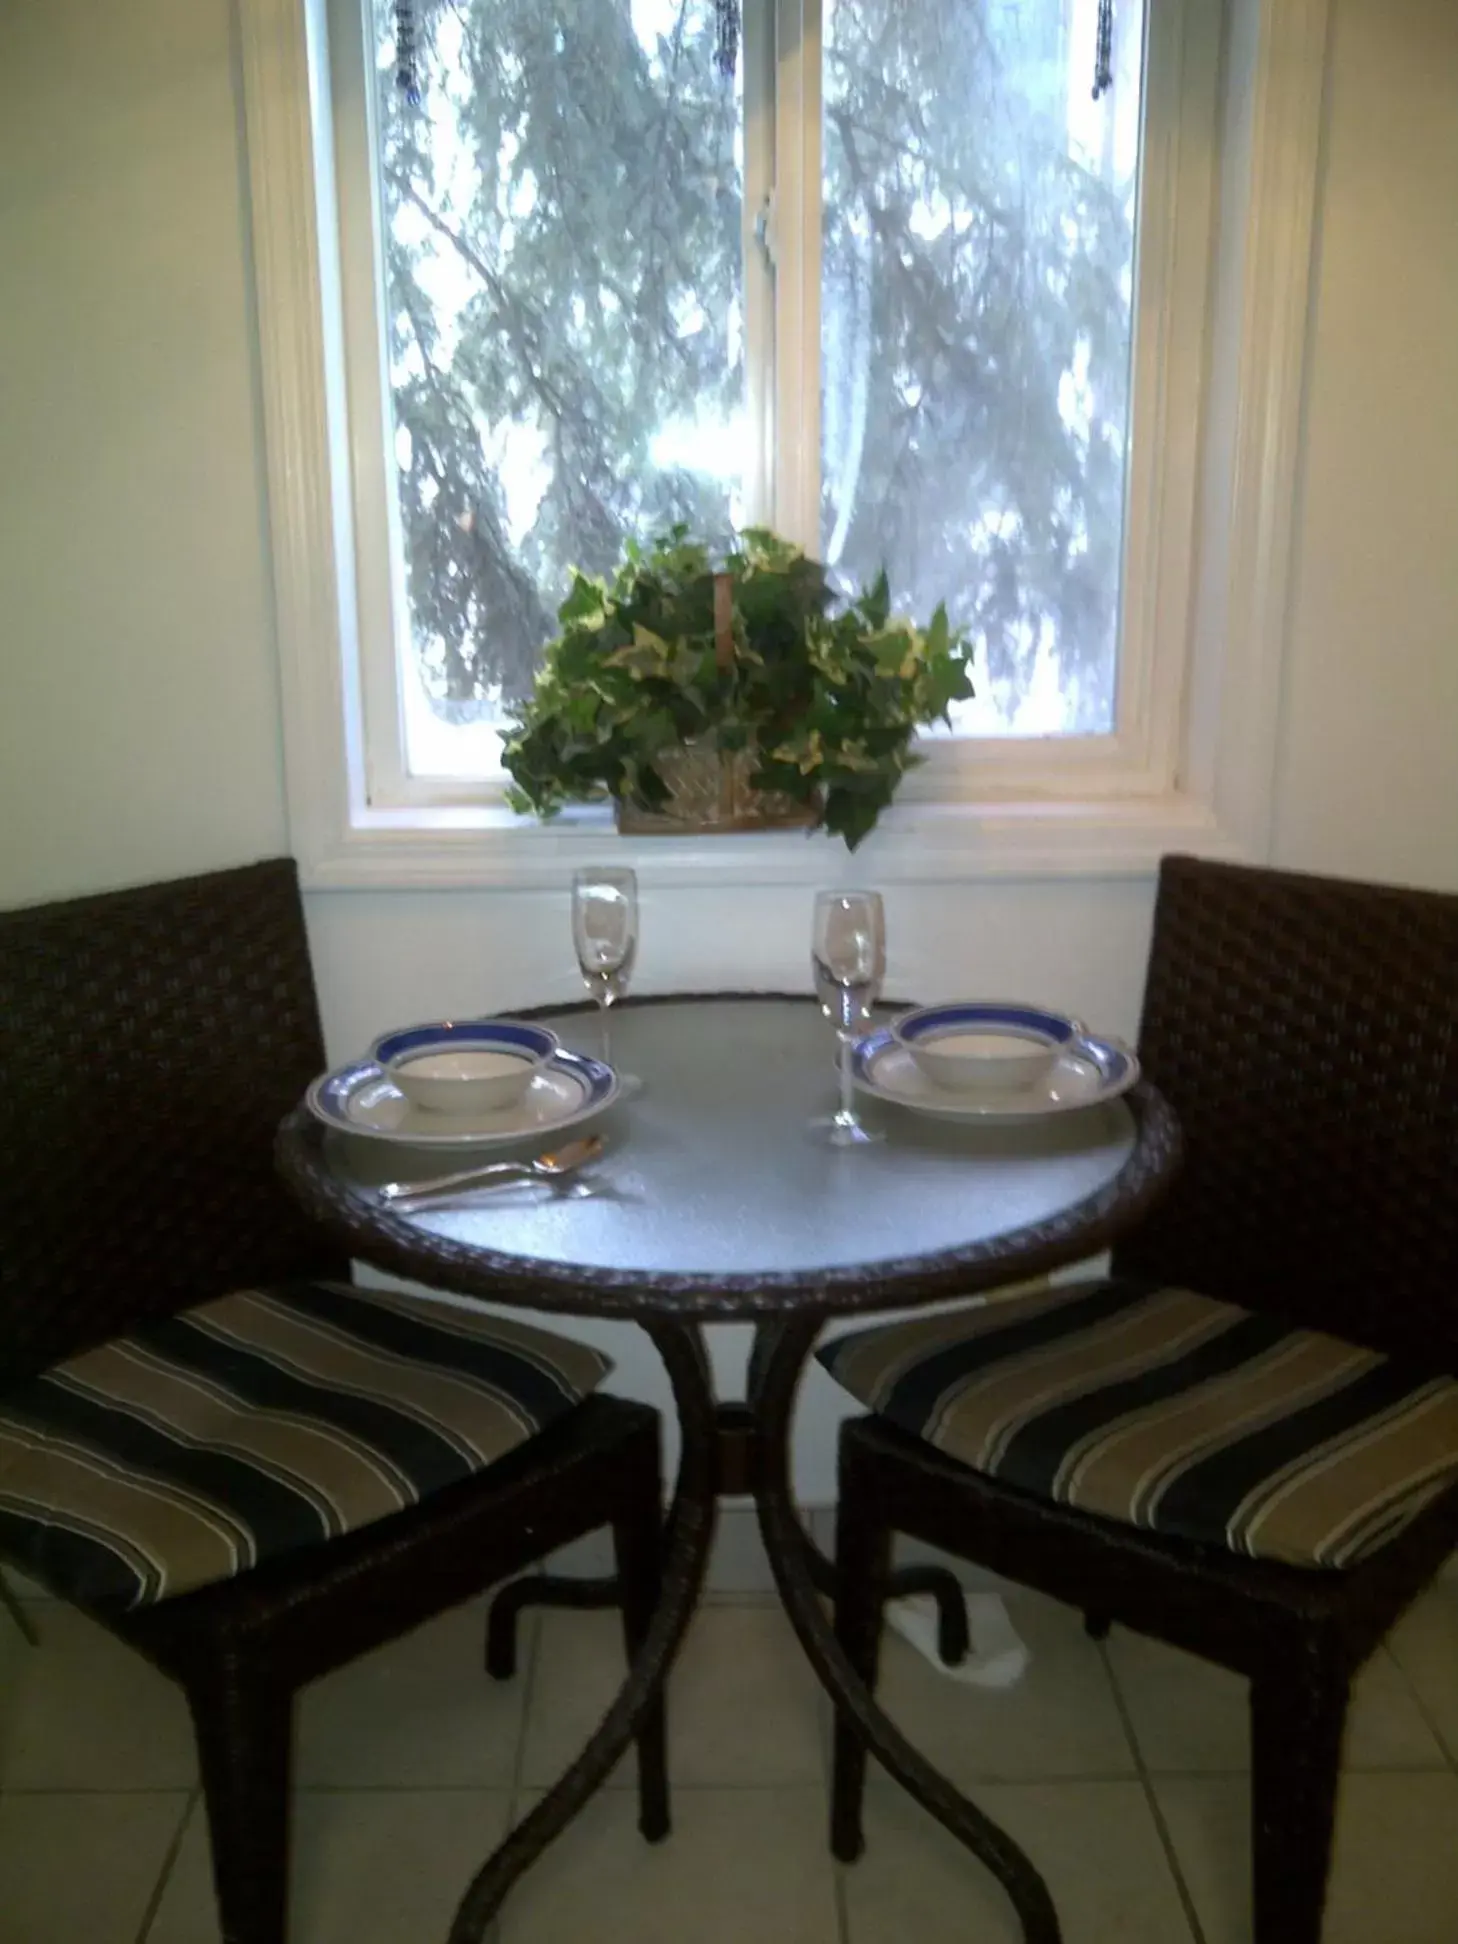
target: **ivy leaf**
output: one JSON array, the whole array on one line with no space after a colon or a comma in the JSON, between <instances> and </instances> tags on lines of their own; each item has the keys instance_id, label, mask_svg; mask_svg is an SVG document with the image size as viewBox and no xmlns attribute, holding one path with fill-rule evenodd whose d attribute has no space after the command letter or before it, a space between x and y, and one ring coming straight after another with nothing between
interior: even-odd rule
<instances>
[{"instance_id":1,"label":"ivy leaf","mask_svg":"<svg viewBox=\"0 0 1458 1944\"><path fill-rule=\"evenodd\" d=\"M569 593L558 608L558 618L566 627L575 622L582 622L592 625L593 617L600 626L605 604L605 590L598 582L574 570Z\"/></svg>"},{"instance_id":2,"label":"ivy leaf","mask_svg":"<svg viewBox=\"0 0 1458 1944\"><path fill-rule=\"evenodd\" d=\"M899 675L906 655L907 644L905 635L899 632L876 633L867 640L866 645L878 669L883 673Z\"/></svg>"},{"instance_id":3,"label":"ivy leaf","mask_svg":"<svg viewBox=\"0 0 1458 1944\"><path fill-rule=\"evenodd\" d=\"M935 662L945 657L949 646L949 625L944 602L939 604L935 610L925 635L925 648L928 658Z\"/></svg>"},{"instance_id":4,"label":"ivy leaf","mask_svg":"<svg viewBox=\"0 0 1458 1944\"><path fill-rule=\"evenodd\" d=\"M873 629L884 629L890 614L890 594L888 577L883 566L870 589L863 597L860 605L867 620Z\"/></svg>"}]
</instances>

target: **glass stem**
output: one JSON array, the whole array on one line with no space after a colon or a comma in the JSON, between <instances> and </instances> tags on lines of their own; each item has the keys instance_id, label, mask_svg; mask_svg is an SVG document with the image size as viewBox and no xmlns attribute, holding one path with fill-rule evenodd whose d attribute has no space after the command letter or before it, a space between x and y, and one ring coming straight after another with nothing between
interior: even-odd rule
<instances>
[{"instance_id":1,"label":"glass stem","mask_svg":"<svg viewBox=\"0 0 1458 1944\"><path fill-rule=\"evenodd\" d=\"M611 999L609 995L603 994L599 998L601 1029L601 1055L603 1064L611 1066L611 1042L609 1018Z\"/></svg>"},{"instance_id":2,"label":"glass stem","mask_svg":"<svg viewBox=\"0 0 1458 1944\"><path fill-rule=\"evenodd\" d=\"M841 1032L839 1036L840 1108L840 1118L845 1124L855 1120L852 1067L852 1058L855 1041L852 1034Z\"/></svg>"}]
</instances>

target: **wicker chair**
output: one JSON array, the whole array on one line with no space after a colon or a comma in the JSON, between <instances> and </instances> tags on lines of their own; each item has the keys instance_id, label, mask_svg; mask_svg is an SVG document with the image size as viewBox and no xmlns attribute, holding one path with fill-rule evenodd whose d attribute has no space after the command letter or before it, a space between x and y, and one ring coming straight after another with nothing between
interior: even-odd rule
<instances>
[{"instance_id":1,"label":"wicker chair","mask_svg":"<svg viewBox=\"0 0 1458 1944\"><path fill-rule=\"evenodd\" d=\"M503 1410L489 1384L471 1389L457 1360L498 1355L492 1320L350 1288L348 1266L284 1196L271 1168L274 1130L324 1060L295 868L283 861L2 915L0 928L0 1551L93 1614L184 1687L194 1721L210 1826L221 1927L228 1944L281 1944L285 1936L291 1710L295 1690L592 1530L610 1526L615 1540L629 1651L644 1634L658 1595L661 1511L658 1415L645 1407L592 1393L519 1418L512 1448L483 1466L478 1446L440 1487L320 1542L263 1552L251 1568L147 1601L99 1602L68 1581L68 1553L16 1512L17 1452L32 1433L35 1398L73 1403L71 1360L115 1358L196 1322L183 1314L238 1290L293 1293L362 1315L396 1339L420 1314L451 1333L452 1356L428 1380L465 1398L461 1410ZM639 1738L640 1822L650 1839L669 1827L661 1710ZM587 1348L521 1329L527 1389L560 1352L597 1359ZM394 1395L376 1410L396 1435ZM49 1514L51 1473L41 1470L40 1502Z\"/></svg>"},{"instance_id":2,"label":"wicker chair","mask_svg":"<svg viewBox=\"0 0 1458 1944\"><path fill-rule=\"evenodd\" d=\"M1252 1743L1254 1934L1258 1944L1319 1944L1351 1677L1458 1543L1458 1181L1458 898L1171 858L1161 875L1141 1034L1144 1067L1180 1116L1188 1148L1184 1174L1148 1222L1114 1251L1111 1281L969 1311L915 1344L890 1326L824 1347L823 1360L874 1413L845 1426L840 1447L837 1625L842 1643L867 1680L875 1680L881 1595L894 1532L908 1533L1085 1610L1092 1632L1115 1620L1249 1677ZM1185 1304L1229 1371L1241 1337L1263 1373L1305 1357L1360 1376L1418 1439L1388 1466L1381 1505L1353 1475L1382 1444L1382 1430L1343 1446L1337 1421L1355 1409L1356 1378L1236 1421L1222 1401L1189 1468L1148 1444L1172 1381L1089 1364L1105 1327ZM845 1861L860 1853L865 1751L848 1719L836 1729L832 1844ZM1292 1510L1302 1503L1326 1536L1308 1558ZM1114 1493L1111 1466L1131 1438L1139 1463ZM1046 1361L1029 1387L1030 1363L1049 1354L1069 1356L1053 1383ZM1021 1358L1021 1405L1005 1389L1010 1358ZM1046 1345L1081 1316L1067 1351ZM1289 1469L1263 1472L1279 1444Z\"/></svg>"}]
</instances>

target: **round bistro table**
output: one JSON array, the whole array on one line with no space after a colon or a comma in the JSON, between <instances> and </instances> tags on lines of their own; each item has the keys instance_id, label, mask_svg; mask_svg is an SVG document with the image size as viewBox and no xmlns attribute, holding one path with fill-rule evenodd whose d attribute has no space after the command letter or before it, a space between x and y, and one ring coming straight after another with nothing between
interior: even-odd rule
<instances>
[{"instance_id":1,"label":"round bistro table","mask_svg":"<svg viewBox=\"0 0 1458 1944\"><path fill-rule=\"evenodd\" d=\"M1170 1108L1146 1082L1118 1102L1029 1125L971 1126L866 1103L888 1136L883 1145L834 1150L807 1123L835 1102L832 1039L811 998L736 994L631 1001L614 1012L614 1056L647 1084L598 1123L608 1143L603 1160L571 1190L536 1184L405 1215L385 1208L374 1187L408 1172L401 1150L329 1134L301 1107L280 1128L277 1162L292 1193L360 1260L448 1292L541 1310L631 1319L651 1336L669 1376L681 1433L681 1459L666 1527L662 1599L620 1692L575 1762L478 1871L457 1912L449 1944L478 1944L512 1885L606 1780L663 1685L701 1593L720 1495L751 1493L779 1593L808 1658L836 1705L850 1714L883 1767L998 1876L1018 1912L1028 1944L1056 1944L1061 1932L1047 1888L1022 1851L907 1742L854 1672L821 1608L831 1569L804 1532L792 1495L790 1441L796 1390L819 1333L827 1320L975 1295L1094 1254L1139 1220L1174 1176L1180 1135ZM711 1381L703 1327L728 1320L755 1326L745 1399L721 1402ZM590 1006L535 1009L585 1052L600 1047ZM415 1175L438 1172L430 1156L415 1158Z\"/></svg>"}]
</instances>

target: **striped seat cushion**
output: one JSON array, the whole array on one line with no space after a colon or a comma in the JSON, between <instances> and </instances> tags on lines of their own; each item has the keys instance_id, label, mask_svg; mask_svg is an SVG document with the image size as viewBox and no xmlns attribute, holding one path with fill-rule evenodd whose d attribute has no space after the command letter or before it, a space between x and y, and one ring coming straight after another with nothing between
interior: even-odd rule
<instances>
[{"instance_id":1,"label":"striped seat cushion","mask_svg":"<svg viewBox=\"0 0 1458 1944\"><path fill-rule=\"evenodd\" d=\"M247 1571L266 1559L369 1525L487 1467L580 1402L606 1376L610 1362L593 1348L512 1321L403 1294L311 1281L238 1291L83 1353L0 1396L0 1550L59 1593L93 1607L129 1610Z\"/></svg>"},{"instance_id":2,"label":"striped seat cushion","mask_svg":"<svg viewBox=\"0 0 1458 1944\"><path fill-rule=\"evenodd\" d=\"M1344 1568L1387 1542L1458 1479L1458 1384L1339 1340L1179 1288L1111 1280L1044 1289L970 1311L861 1331L823 1345L819 1358L840 1384L882 1418L985 1474L1089 1513L1245 1555L1310 1568Z\"/></svg>"}]
</instances>

